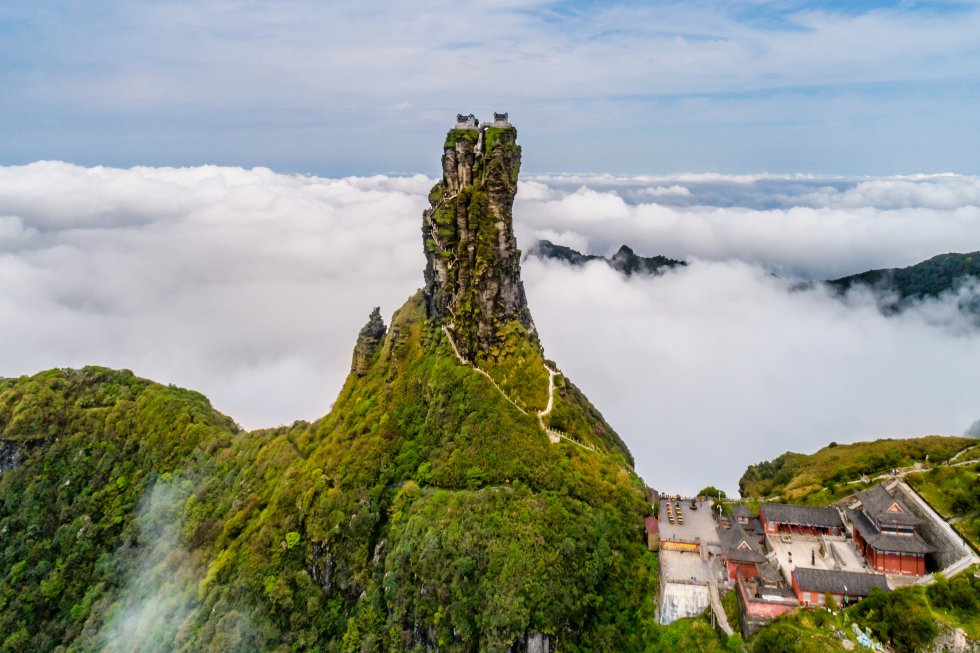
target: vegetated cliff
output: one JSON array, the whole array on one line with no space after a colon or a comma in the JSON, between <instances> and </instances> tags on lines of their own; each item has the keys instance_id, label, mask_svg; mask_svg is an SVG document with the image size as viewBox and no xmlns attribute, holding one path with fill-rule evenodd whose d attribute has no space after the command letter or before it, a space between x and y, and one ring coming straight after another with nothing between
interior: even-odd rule
<instances>
[{"instance_id":1,"label":"vegetated cliff","mask_svg":"<svg viewBox=\"0 0 980 653\"><path fill-rule=\"evenodd\" d=\"M486 127L482 129L453 129L447 137L442 158L443 179L429 192L430 207L425 213L422 230L426 257L425 294L428 316L449 327L461 352L469 358L490 354L508 340L508 326L523 331L522 337L536 344L537 340L520 275L520 256L513 230L512 207L516 191L522 151L516 143L516 128Z\"/></svg>"},{"instance_id":2,"label":"vegetated cliff","mask_svg":"<svg viewBox=\"0 0 980 653\"><path fill-rule=\"evenodd\" d=\"M942 254L908 267L898 268L877 269L824 282L841 294L856 286L864 285L877 291L881 299L881 309L887 313L894 313L908 306L912 301L937 297L945 292L956 291L966 284L980 280L980 252ZM973 294L962 298L960 309L974 316L980 325L980 298Z\"/></svg>"},{"instance_id":3,"label":"vegetated cliff","mask_svg":"<svg viewBox=\"0 0 980 653\"><path fill-rule=\"evenodd\" d=\"M660 255L649 257L638 256L631 248L624 244L611 257L583 254L574 249L564 246L555 244L547 240L540 240L529 250L528 255L567 262L573 265L580 266L592 261L603 261L611 267L627 276L638 274L654 275L679 266L685 266L686 262L673 259Z\"/></svg>"},{"instance_id":4,"label":"vegetated cliff","mask_svg":"<svg viewBox=\"0 0 980 653\"><path fill-rule=\"evenodd\" d=\"M0 650L255 651L552 651L638 650L654 631L655 563L641 539L646 494L623 442L579 390L543 357L522 289L510 213L520 160L514 129L450 134L443 159L446 176L432 194L433 206L423 218L427 258L425 289L409 299L386 328L376 309L357 339L351 372L329 415L315 422L245 434L197 394L99 368L47 372L34 377L0 381L0 434L9 468L0 473L0 551L6 572L0 587ZM555 375L550 412L547 392Z\"/></svg>"}]
</instances>

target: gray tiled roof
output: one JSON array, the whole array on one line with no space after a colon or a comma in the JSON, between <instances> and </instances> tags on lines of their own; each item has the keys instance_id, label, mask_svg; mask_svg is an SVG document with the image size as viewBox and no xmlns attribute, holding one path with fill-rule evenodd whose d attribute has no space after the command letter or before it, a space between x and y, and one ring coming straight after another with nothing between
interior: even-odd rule
<instances>
[{"instance_id":1,"label":"gray tiled roof","mask_svg":"<svg viewBox=\"0 0 980 653\"><path fill-rule=\"evenodd\" d=\"M920 524L922 520L911 513L902 501L889 494L882 484L880 484L865 492L857 491L855 495L862 505L866 513L880 524L906 526L914 526ZM896 504L900 511L896 512L889 512L889 508Z\"/></svg>"},{"instance_id":2,"label":"gray tiled roof","mask_svg":"<svg viewBox=\"0 0 980 653\"><path fill-rule=\"evenodd\" d=\"M760 515L764 515L767 521L776 522L800 526L843 529L844 525L836 508L826 506L822 507L801 506L773 503L763 503L760 509Z\"/></svg>"},{"instance_id":3,"label":"gray tiled roof","mask_svg":"<svg viewBox=\"0 0 980 653\"><path fill-rule=\"evenodd\" d=\"M859 572L830 570L811 568L798 567L793 572L798 588L803 591L818 592L827 592L852 596L867 596L875 586L887 591L888 589L884 574L875 574Z\"/></svg>"},{"instance_id":4,"label":"gray tiled roof","mask_svg":"<svg viewBox=\"0 0 980 653\"><path fill-rule=\"evenodd\" d=\"M785 583L782 574L777 565L767 561L766 563L758 565L758 569L761 577L764 582L772 584L776 584Z\"/></svg>"},{"instance_id":5,"label":"gray tiled roof","mask_svg":"<svg viewBox=\"0 0 980 653\"><path fill-rule=\"evenodd\" d=\"M916 533L904 535L879 532L871 521L867 518L863 512L849 509L847 513L849 518L862 538L878 551L887 552L924 554L932 552L935 548L926 542Z\"/></svg>"},{"instance_id":6,"label":"gray tiled roof","mask_svg":"<svg viewBox=\"0 0 980 653\"><path fill-rule=\"evenodd\" d=\"M747 533L736 520L729 531L720 531L719 536L724 553L728 559L736 562L759 563L766 559L755 536Z\"/></svg>"}]
</instances>

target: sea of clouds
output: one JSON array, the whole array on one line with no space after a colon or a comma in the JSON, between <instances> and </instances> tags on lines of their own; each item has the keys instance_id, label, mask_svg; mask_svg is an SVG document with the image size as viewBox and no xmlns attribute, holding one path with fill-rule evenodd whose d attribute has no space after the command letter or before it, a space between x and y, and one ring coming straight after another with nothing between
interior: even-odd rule
<instances>
[{"instance_id":1,"label":"sea of clouds","mask_svg":"<svg viewBox=\"0 0 980 653\"><path fill-rule=\"evenodd\" d=\"M812 451L826 444L887 436L963 433L980 415L975 372L980 361L980 330L957 309L957 300L980 293L976 284L886 318L869 291L858 291L841 300L818 286L800 288L800 280L833 278L874 268L910 265L940 253L980 250L980 178L951 175L864 178L692 175L652 177L589 175L530 176L521 184L514 212L519 245L526 250L540 237L590 253L609 254L625 242L642 255L664 254L690 263L661 276L626 278L598 262L580 268L529 256L522 267L529 301L546 351L625 437L647 482L663 490L692 492L710 483L733 492L745 466L789 450ZM27 374L50 368L101 364L202 391L221 410L251 429L319 417L328 410L346 375L356 334L376 304L387 318L422 282L421 214L432 178L381 176L335 179L279 174L263 168L86 168L58 162L0 168L0 377Z\"/></svg>"}]
</instances>

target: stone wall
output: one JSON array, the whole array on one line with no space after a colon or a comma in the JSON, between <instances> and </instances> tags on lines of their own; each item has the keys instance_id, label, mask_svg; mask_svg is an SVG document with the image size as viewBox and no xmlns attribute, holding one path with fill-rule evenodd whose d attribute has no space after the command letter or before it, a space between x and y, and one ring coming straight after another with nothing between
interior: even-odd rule
<instances>
[{"instance_id":1,"label":"stone wall","mask_svg":"<svg viewBox=\"0 0 980 653\"><path fill-rule=\"evenodd\" d=\"M697 616L710 607L710 596L708 584L700 584L669 582L661 582L660 623L665 625L682 618Z\"/></svg>"},{"instance_id":2,"label":"stone wall","mask_svg":"<svg viewBox=\"0 0 980 653\"><path fill-rule=\"evenodd\" d=\"M974 555L973 551L958 533L939 515L928 504L924 499L904 482L899 482L888 488L892 495L902 500L911 512L925 522L917 530L927 542L936 547L937 551L927 557L927 563L932 563L936 570L941 570L946 568L965 557Z\"/></svg>"}]
</instances>

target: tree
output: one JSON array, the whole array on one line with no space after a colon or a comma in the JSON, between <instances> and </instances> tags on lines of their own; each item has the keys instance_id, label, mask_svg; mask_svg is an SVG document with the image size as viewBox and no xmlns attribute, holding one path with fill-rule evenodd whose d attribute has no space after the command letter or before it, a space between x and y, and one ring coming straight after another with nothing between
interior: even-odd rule
<instances>
[{"instance_id":1,"label":"tree","mask_svg":"<svg viewBox=\"0 0 980 653\"><path fill-rule=\"evenodd\" d=\"M698 496L703 496L721 500L725 499L727 496L725 492L716 488L713 486L707 486L698 492Z\"/></svg>"}]
</instances>

